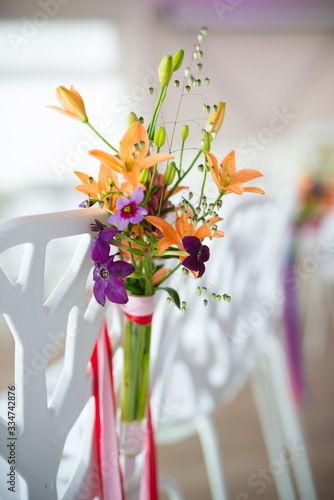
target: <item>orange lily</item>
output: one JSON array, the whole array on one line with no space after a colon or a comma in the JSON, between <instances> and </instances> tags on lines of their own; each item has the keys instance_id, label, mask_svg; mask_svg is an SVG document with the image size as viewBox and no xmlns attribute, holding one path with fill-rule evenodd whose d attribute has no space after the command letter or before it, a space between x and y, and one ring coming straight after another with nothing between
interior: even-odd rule
<instances>
[{"instance_id":1,"label":"orange lily","mask_svg":"<svg viewBox=\"0 0 334 500\"><path fill-rule=\"evenodd\" d=\"M118 183L118 179L116 174L109 166L102 164L99 171L98 183L94 179L91 183L90 181L92 178L88 175L84 173L75 171L74 173L77 175L83 184L76 186L76 190L92 198L98 198L98 195L101 194L103 202L108 211L112 213L117 210L116 203L119 197L118 195L112 195L112 192L119 193ZM110 179L114 182L114 186L110 189L110 183L108 179ZM103 195L110 191L111 191L110 196L105 196ZM123 185L122 184L121 189L122 191Z\"/></svg>"},{"instance_id":2,"label":"orange lily","mask_svg":"<svg viewBox=\"0 0 334 500\"><path fill-rule=\"evenodd\" d=\"M147 156L149 148L149 140L147 132L144 126L139 122L134 122L128 129L120 143L119 154L119 158L115 156L96 149L88 152L93 156L111 168L116 172L122 174L126 181L125 188L132 190L140 186L144 191L146 187L139 182L140 173L144 169L149 168L160 162L175 158L172 155L159 153L153 155Z\"/></svg>"},{"instance_id":3,"label":"orange lily","mask_svg":"<svg viewBox=\"0 0 334 500\"><path fill-rule=\"evenodd\" d=\"M243 169L236 171L235 151L231 151L223 160L220 166L218 166L218 160L214 155L206 151L204 151L208 160L212 177L218 188L220 193L225 193L226 191L241 195L244 192L252 192L260 194L264 194L263 190L257 187L244 187L243 183L262 176L262 173L253 169Z\"/></svg>"},{"instance_id":4,"label":"orange lily","mask_svg":"<svg viewBox=\"0 0 334 500\"><path fill-rule=\"evenodd\" d=\"M66 115L79 121L83 123L88 123L88 118L85 109L84 103L82 98L75 88L71 84L71 90L66 89L63 85L56 89L56 96L59 102L63 107L64 109L54 106L48 106L48 107Z\"/></svg>"},{"instance_id":5,"label":"orange lily","mask_svg":"<svg viewBox=\"0 0 334 500\"><path fill-rule=\"evenodd\" d=\"M187 210L180 218L177 214L177 212L180 207L175 208L176 215L175 228L167 222L159 217L153 216L146 216L145 219L155 226L159 228L163 234L163 238L160 239L158 245L158 251L161 255L167 248L175 244L181 251L185 251L181 240L186 236L194 236L198 238L202 241L205 237L212 237L211 231L210 229L214 224L222 220L222 218L218 218L212 217L209 219L210 223L210 227L209 229L206 224L199 227L200 228L195 229L194 225L189 223L187 219L191 216L191 212ZM219 238L225 236L222 231L216 230L214 237ZM181 263L185 257L180 257Z\"/></svg>"}]
</instances>

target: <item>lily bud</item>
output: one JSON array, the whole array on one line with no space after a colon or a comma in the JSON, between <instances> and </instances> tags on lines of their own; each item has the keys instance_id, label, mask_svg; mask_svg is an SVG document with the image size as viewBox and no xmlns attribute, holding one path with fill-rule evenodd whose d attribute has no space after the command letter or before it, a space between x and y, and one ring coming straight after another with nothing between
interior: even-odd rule
<instances>
[{"instance_id":1,"label":"lily bud","mask_svg":"<svg viewBox=\"0 0 334 500\"><path fill-rule=\"evenodd\" d=\"M217 107L216 105L216 111L214 106L214 110L210 116L208 121L206 125L206 130L210 132L211 132L211 138L213 138L212 130L213 131L214 130L216 134L219 130L222 124L224 118L225 112L225 103L221 102L220 101ZM213 129L209 130L211 123L213 123Z\"/></svg>"},{"instance_id":2,"label":"lily bud","mask_svg":"<svg viewBox=\"0 0 334 500\"><path fill-rule=\"evenodd\" d=\"M54 106L48 106L49 108L54 109L59 112L71 118L73 118L83 123L88 123L88 118L85 109L84 103L82 97L76 90L72 85L70 90L63 86L56 89L56 95L57 99L64 109Z\"/></svg>"},{"instance_id":3,"label":"lily bud","mask_svg":"<svg viewBox=\"0 0 334 500\"><path fill-rule=\"evenodd\" d=\"M168 164L164 177L164 186L169 186L173 182L176 171L176 165L174 161L173 161Z\"/></svg>"},{"instance_id":4,"label":"lily bud","mask_svg":"<svg viewBox=\"0 0 334 500\"><path fill-rule=\"evenodd\" d=\"M206 131L203 135L202 141L201 142L202 146L202 150L210 152L210 136L209 132Z\"/></svg>"},{"instance_id":5,"label":"lily bud","mask_svg":"<svg viewBox=\"0 0 334 500\"><path fill-rule=\"evenodd\" d=\"M181 132L181 137L184 142L187 138L189 133L189 127L188 125L184 125Z\"/></svg>"},{"instance_id":6,"label":"lily bud","mask_svg":"<svg viewBox=\"0 0 334 500\"><path fill-rule=\"evenodd\" d=\"M130 112L127 118L127 123L129 128L133 123L138 122L138 118L136 114L134 112Z\"/></svg>"},{"instance_id":7,"label":"lily bud","mask_svg":"<svg viewBox=\"0 0 334 500\"><path fill-rule=\"evenodd\" d=\"M178 70L182 64L184 57L184 50L181 49L174 55L173 60L173 70L174 72Z\"/></svg>"},{"instance_id":8,"label":"lily bud","mask_svg":"<svg viewBox=\"0 0 334 500\"><path fill-rule=\"evenodd\" d=\"M156 131L154 137L154 142L157 147L160 148L162 147L165 141L166 134L165 129L165 128L161 126Z\"/></svg>"},{"instance_id":9,"label":"lily bud","mask_svg":"<svg viewBox=\"0 0 334 500\"><path fill-rule=\"evenodd\" d=\"M141 173L139 178L139 182L142 184L146 184L147 180L148 182L149 173L149 169L145 168L147 169L143 169Z\"/></svg>"},{"instance_id":10,"label":"lily bud","mask_svg":"<svg viewBox=\"0 0 334 500\"><path fill-rule=\"evenodd\" d=\"M168 55L165 55L161 61L158 71L158 75L161 86L164 87L168 85L171 79L173 72L173 60L172 56Z\"/></svg>"}]
</instances>

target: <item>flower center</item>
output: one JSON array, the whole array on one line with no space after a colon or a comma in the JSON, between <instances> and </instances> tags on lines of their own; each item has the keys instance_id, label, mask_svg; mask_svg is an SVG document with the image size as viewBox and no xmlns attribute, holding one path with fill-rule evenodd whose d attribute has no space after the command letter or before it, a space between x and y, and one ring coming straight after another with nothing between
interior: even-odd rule
<instances>
[{"instance_id":1,"label":"flower center","mask_svg":"<svg viewBox=\"0 0 334 500\"><path fill-rule=\"evenodd\" d=\"M102 268L100 271L100 276L104 279L108 279L109 275L109 273L107 269L106 268Z\"/></svg>"}]
</instances>

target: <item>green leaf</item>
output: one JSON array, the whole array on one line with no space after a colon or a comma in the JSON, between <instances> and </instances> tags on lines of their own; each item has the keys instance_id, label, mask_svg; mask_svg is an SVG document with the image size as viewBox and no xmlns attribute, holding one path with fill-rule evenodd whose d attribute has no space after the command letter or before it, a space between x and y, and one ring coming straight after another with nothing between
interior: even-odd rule
<instances>
[{"instance_id":1,"label":"green leaf","mask_svg":"<svg viewBox=\"0 0 334 500\"><path fill-rule=\"evenodd\" d=\"M157 289L166 291L169 295L169 296L173 298L174 300L175 305L180 309L180 298L177 292L177 291L172 288L168 287L162 288L164 287L157 287Z\"/></svg>"},{"instance_id":2,"label":"green leaf","mask_svg":"<svg viewBox=\"0 0 334 500\"><path fill-rule=\"evenodd\" d=\"M132 294L137 295L143 295L145 294L145 290L144 289L141 285L139 281L135 279L127 278L124 284L126 290Z\"/></svg>"}]
</instances>

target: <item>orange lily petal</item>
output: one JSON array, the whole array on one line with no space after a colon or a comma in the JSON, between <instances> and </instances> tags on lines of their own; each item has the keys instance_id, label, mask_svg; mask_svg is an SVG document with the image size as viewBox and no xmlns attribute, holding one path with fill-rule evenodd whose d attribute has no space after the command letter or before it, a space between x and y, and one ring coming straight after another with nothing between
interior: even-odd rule
<instances>
[{"instance_id":1,"label":"orange lily petal","mask_svg":"<svg viewBox=\"0 0 334 500\"><path fill-rule=\"evenodd\" d=\"M262 177L263 175L262 173L256 170L252 169L241 169L236 172L231 176L230 180L230 184L240 183L244 183L259 177Z\"/></svg>"},{"instance_id":2,"label":"orange lily petal","mask_svg":"<svg viewBox=\"0 0 334 500\"><path fill-rule=\"evenodd\" d=\"M105 191L109 191L109 187L110 185L108 181L108 178L110 178L114 181L116 186L118 186L118 180L117 176L115 172L111 167L106 164L102 163L100 167L99 174L98 184L100 192Z\"/></svg>"},{"instance_id":3,"label":"orange lily petal","mask_svg":"<svg viewBox=\"0 0 334 500\"><path fill-rule=\"evenodd\" d=\"M76 119L80 121L82 121L81 118L74 114L68 111L66 111L58 107L49 105L51 106L47 106L47 108L55 110L71 118Z\"/></svg>"},{"instance_id":4,"label":"orange lily petal","mask_svg":"<svg viewBox=\"0 0 334 500\"><path fill-rule=\"evenodd\" d=\"M71 91L73 95L74 93L75 98L78 100L84 111L85 111L85 107L84 102L81 96L77 91L73 85L71 85Z\"/></svg>"},{"instance_id":5,"label":"orange lily petal","mask_svg":"<svg viewBox=\"0 0 334 500\"><path fill-rule=\"evenodd\" d=\"M244 192L244 188L242 183L234 183L236 184L231 184L224 187L224 189L230 192L232 192L236 194L240 195Z\"/></svg>"},{"instance_id":6,"label":"orange lily petal","mask_svg":"<svg viewBox=\"0 0 334 500\"><path fill-rule=\"evenodd\" d=\"M158 252L161 253L172 245L176 245L181 249L183 249L181 242L174 228L168 223L164 220L158 217L154 216L146 216L145 219L155 226L159 228L162 232L164 236L159 242L158 247Z\"/></svg>"},{"instance_id":7,"label":"orange lily petal","mask_svg":"<svg viewBox=\"0 0 334 500\"><path fill-rule=\"evenodd\" d=\"M235 151L232 151L223 159L222 164L225 171L226 169L227 175L228 173L231 177L234 175L236 168L236 162L235 155Z\"/></svg>"},{"instance_id":8,"label":"orange lily petal","mask_svg":"<svg viewBox=\"0 0 334 500\"><path fill-rule=\"evenodd\" d=\"M152 279L152 284L153 286L157 286L168 273L171 272L171 269L167 268L161 268L153 274Z\"/></svg>"},{"instance_id":9,"label":"orange lily petal","mask_svg":"<svg viewBox=\"0 0 334 500\"><path fill-rule=\"evenodd\" d=\"M110 167L112 168L117 172L122 174L125 167L121 160L120 160L115 156L100 150L92 150L88 151L88 154L96 158L103 163L105 163Z\"/></svg>"},{"instance_id":10,"label":"orange lily petal","mask_svg":"<svg viewBox=\"0 0 334 500\"><path fill-rule=\"evenodd\" d=\"M148 156L141 161L136 164L136 166L140 167L140 170L151 167L158 163L172 159L174 159L174 156L169 154L161 153L156 153L156 154Z\"/></svg>"},{"instance_id":11,"label":"orange lily petal","mask_svg":"<svg viewBox=\"0 0 334 500\"><path fill-rule=\"evenodd\" d=\"M119 150L121 159L125 162L129 161L134 148L134 144L139 144L142 140L145 144L143 149L139 148L139 156L135 158L139 158L139 161L147 156L149 145L149 141L147 132L144 126L139 122L135 122L128 128L125 134L120 142L120 148Z\"/></svg>"},{"instance_id":12,"label":"orange lily petal","mask_svg":"<svg viewBox=\"0 0 334 500\"><path fill-rule=\"evenodd\" d=\"M259 194L265 194L265 193L261 188L255 187L245 187L244 190L244 192L251 192Z\"/></svg>"}]
</instances>

